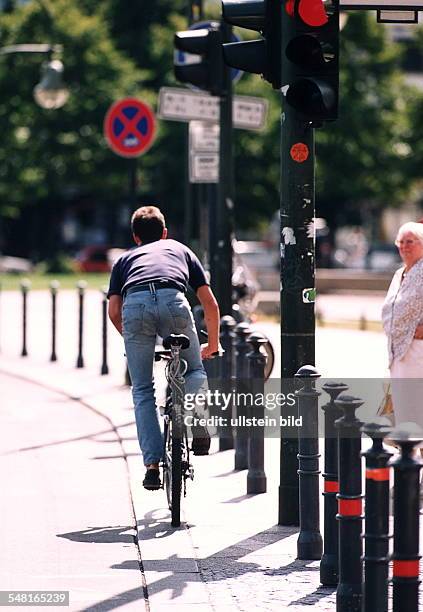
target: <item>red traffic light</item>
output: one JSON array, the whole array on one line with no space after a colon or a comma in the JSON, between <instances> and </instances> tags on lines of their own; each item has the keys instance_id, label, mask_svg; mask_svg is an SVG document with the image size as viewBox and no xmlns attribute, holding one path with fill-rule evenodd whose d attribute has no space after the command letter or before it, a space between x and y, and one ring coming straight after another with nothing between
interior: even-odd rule
<instances>
[{"instance_id":1,"label":"red traffic light","mask_svg":"<svg viewBox=\"0 0 423 612\"><path fill-rule=\"evenodd\" d=\"M323 0L299 0L298 5L298 14L302 21L307 25L314 27L319 27L325 25L328 21L328 17L326 13Z\"/></svg>"}]
</instances>

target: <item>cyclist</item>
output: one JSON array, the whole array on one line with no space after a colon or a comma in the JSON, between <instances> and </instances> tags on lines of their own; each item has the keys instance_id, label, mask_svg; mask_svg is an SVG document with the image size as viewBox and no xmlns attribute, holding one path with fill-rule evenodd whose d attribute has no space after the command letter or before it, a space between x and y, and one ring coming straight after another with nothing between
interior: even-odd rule
<instances>
[{"instance_id":1,"label":"cyclist","mask_svg":"<svg viewBox=\"0 0 423 612\"><path fill-rule=\"evenodd\" d=\"M201 360L210 358L219 348L219 307L207 281L204 270L195 254L183 244L167 237L167 230L162 212L156 206L143 206L132 213L131 228L136 246L122 254L115 263L112 270L108 294L109 302L109 317L116 328L123 336L131 381L138 437L146 470L143 486L150 490L160 489L159 463L162 457L163 445L154 392L153 367L156 336L165 337L172 333L182 333L189 337L190 346L181 353L188 365L185 379L186 393L196 393L207 388L207 376ZM191 311L185 295L188 285L194 290L204 310L209 343L200 347ZM210 438L206 428L193 429L192 450L195 456L208 454Z\"/></svg>"}]
</instances>

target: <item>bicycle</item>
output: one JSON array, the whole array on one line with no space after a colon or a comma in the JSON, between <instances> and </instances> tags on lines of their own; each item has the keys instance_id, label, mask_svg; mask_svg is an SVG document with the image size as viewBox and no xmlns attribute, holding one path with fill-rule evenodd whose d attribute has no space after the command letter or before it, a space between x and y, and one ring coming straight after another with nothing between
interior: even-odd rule
<instances>
[{"instance_id":1,"label":"bicycle","mask_svg":"<svg viewBox=\"0 0 423 612\"><path fill-rule=\"evenodd\" d=\"M187 479L194 479L194 469L190 461L190 451L188 443L188 435L183 416L184 404L184 377L187 367L186 361L181 358L180 351L189 347L189 338L182 334L172 334L163 340L163 349L155 350L155 360L158 361L162 359L167 361L165 371L170 393L168 393L164 410L164 439L162 464L163 474L162 486L166 491L168 506L171 512L171 527L180 527L180 509L182 489L185 497Z\"/></svg>"}]
</instances>

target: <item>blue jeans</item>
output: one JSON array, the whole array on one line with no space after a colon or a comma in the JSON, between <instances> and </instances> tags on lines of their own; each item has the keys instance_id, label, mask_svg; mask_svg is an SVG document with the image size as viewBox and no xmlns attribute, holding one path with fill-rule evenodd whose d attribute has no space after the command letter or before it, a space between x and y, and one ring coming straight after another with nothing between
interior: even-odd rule
<instances>
[{"instance_id":1,"label":"blue jeans","mask_svg":"<svg viewBox=\"0 0 423 612\"><path fill-rule=\"evenodd\" d=\"M156 291L145 290L131 293L125 297L122 312L124 342L131 380L137 430L140 447L143 455L144 464L158 463L162 459L163 449L163 442L157 410L154 389L153 371L154 353L157 335L165 337L172 333L184 334L190 338L190 347L182 351L181 355L187 363L187 371L185 375L185 388L187 393L196 393L207 385L207 377L201 359L199 342L189 304L184 294L176 289L170 288L161 288Z\"/></svg>"}]
</instances>

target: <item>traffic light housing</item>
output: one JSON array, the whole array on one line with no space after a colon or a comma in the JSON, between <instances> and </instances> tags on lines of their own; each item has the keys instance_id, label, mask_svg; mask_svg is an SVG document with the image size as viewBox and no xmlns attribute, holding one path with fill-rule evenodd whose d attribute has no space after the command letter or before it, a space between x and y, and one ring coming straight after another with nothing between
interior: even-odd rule
<instances>
[{"instance_id":1,"label":"traffic light housing","mask_svg":"<svg viewBox=\"0 0 423 612\"><path fill-rule=\"evenodd\" d=\"M188 83L209 92L213 95L219 96L224 95L224 66L222 52L222 35L217 21L209 30L205 28L176 32L174 36L174 45L177 50L189 54L182 57L182 62L175 59L174 68L175 78L184 83Z\"/></svg>"},{"instance_id":2,"label":"traffic light housing","mask_svg":"<svg viewBox=\"0 0 423 612\"><path fill-rule=\"evenodd\" d=\"M283 0L283 9L286 13L282 20L282 64L283 86L288 86L286 93L286 101L296 112L299 119L312 122L332 121L337 118L339 89L339 0Z\"/></svg>"},{"instance_id":3,"label":"traffic light housing","mask_svg":"<svg viewBox=\"0 0 423 612\"><path fill-rule=\"evenodd\" d=\"M229 24L262 33L262 38L256 40L227 43L223 45L223 53L225 64L252 73L261 74L265 80L271 83L274 89L279 89L281 85L281 0L222 0L222 12L224 21Z\"/></svg>"}]
</instances>

